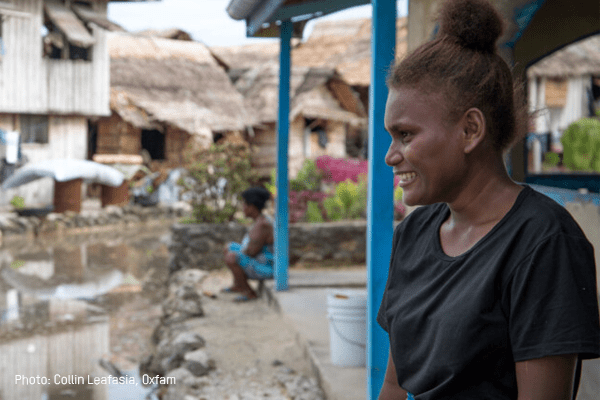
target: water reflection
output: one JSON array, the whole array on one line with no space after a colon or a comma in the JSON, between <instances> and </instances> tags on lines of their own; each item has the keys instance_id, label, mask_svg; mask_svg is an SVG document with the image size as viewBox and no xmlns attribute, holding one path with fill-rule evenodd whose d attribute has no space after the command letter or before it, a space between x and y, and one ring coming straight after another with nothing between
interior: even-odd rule
<instances>
[{"instance_id":1,"label":"water reflection","mask_svg":"<svg viewBox=\"0 0 600 400\"><path fill-rule=\"evenodd\" d=\"M160 296L155 290L144 290L149 287L161 287L155 282L166 275L168 256L168 225L151 231L122 232L93 237L66 237L59 241L45 241L14 243L0 250L0 400L24 400L76 398L86 400L143 399L148 392L134 375L138 357L144 355L127 353L129 365L119 365L121 352L111 350L124 348L131 339L115 336L114 331L133 331L141 325L131 324L141 316L121 315L120 308L125 304L129 307L137 302L142 316L145 306L149 303L147 293ZM111 359L120 368L131 372L118 379L119 372L105 367L112 364ZM149 337L146 333L134 332L138 342Z\"/></svg>"},{"instance_id":2,"label":"water reflection","mask_svg":"<svg viewBox=\"0 0 600 400\"><path fill-rule=\"evenodd\" d=\"M50 399L55 400L72 394L74 398L85 400L103 400L108 399L108 386L102 385L70 384L68 376L102 376L106 374L101 369L97 360L108 355L109 349L109 326L107 321L93 324L81 326L71 331L57 333L45 336L37 335L24 339L15 340L0 346L0 372L0 392L3 400Z\"/></svg>"}]
</instances>

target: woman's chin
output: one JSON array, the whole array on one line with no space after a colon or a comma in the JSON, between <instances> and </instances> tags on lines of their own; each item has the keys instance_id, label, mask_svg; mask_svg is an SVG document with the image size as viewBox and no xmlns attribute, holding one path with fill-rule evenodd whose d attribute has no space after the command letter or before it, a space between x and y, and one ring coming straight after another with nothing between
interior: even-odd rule
<instances>
[{"instance_id":1,"label":"woman's chin","mask_svg":"<svg viewBox=\"0 0 600 400\"><path fill-rule=\"evenodd\" d=\"M419 198L415 196L411 196L410 194L405 193L403 193L402 202L404 205L412 207L413 206L417 206L422 204L419 202Z\"/></svg>"}]
</instances>

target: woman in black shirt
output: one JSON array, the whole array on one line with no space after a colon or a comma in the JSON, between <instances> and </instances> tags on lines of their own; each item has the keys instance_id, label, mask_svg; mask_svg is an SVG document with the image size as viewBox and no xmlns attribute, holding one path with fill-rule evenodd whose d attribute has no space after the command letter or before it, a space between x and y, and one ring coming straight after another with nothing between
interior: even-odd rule
<instances>
[{"instance_id":1,"label":"woman in black shirt","mask_svg":"<svg viewBox=\"0 0 600 400\"><path fill-rule=\"evenodd\" d=\"M600 356L600 329L593 248L571 216L558 204L528 187L512 181L506 171L502 156L518 138L525 116L518 113L526 109L514 88L509 67L497 53L496 42L502 33L502 21L496 10L485 0L449 0L441 8L438 37L420 47L395 66L389 80L390 89L384 123L393 140L385 159L399 178L405 204L425 206L415 210L396 228L389 277L377 320L390 336L390 357L380 400L414 398L418 400L468 399L571 400L576 360Z\"/></svg>"}]
</instances>

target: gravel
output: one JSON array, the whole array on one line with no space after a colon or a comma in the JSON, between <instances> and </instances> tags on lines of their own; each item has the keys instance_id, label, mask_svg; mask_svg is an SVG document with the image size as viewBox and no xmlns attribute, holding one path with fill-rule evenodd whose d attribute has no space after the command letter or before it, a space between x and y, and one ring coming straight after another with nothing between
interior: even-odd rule
<instances>
[{"instance_id":1,"label":"gravel","mask_svg":"<svg viewBox=\"0 0 600 400\"><path fill-rule=\"evenodd\" d=\"M283 400L325 400L324 395L297 340L297 333L268 302L265 296L257 300L244 303L234 303L235 294L220 293L221 289L231 285L231 276L227 270L217 270L209 273L197 286L198 292L202 293L202 306L204 310L204 316L187 319L180 329L185 332L198 334L205 339L206 344L201 351L212 359L216 368L206 375L197 377L180 369L169 373L177 377L175 384L159 389L162 400L247 400L260 399Z\"/></svg>"}]
</instances>

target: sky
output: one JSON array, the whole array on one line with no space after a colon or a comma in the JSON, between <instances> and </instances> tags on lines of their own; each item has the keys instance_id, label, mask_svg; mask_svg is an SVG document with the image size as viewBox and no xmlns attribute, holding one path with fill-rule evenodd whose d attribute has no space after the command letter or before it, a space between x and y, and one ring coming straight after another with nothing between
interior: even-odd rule
<instances>
[{"instance_id":1,"label":"sky","mask_svg":"<svg viewBox=\"0 0 600 400\"><path fill-rule=\"evenodd\" d=\"M160 29L177 28L185 31L191 35L194 40L200 41L210 46L228 46L252 43L262 43L272 39L246 38L245 33L246 25L244 21L233 20L227 13L226 9L231 0L162 0L146 2L110 2L108 8L108 16L110 20L133 32L148 29ZM355 7L319 18L315 21L335 19L344 19L367 18L371 16L371 5ZM407 15L407 0L398 0L398 15ZM304 34L306 39L314 24L314 20L306 25Z\"/></svg>"}]
</instances>

